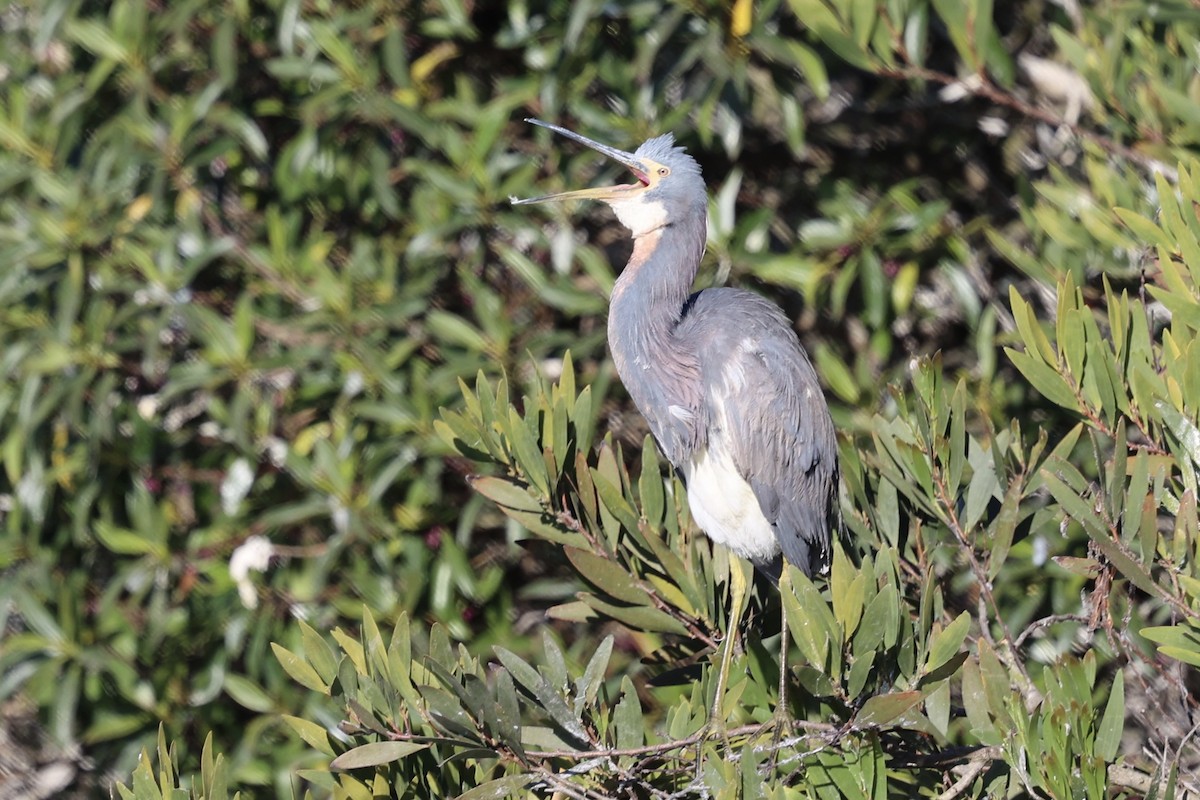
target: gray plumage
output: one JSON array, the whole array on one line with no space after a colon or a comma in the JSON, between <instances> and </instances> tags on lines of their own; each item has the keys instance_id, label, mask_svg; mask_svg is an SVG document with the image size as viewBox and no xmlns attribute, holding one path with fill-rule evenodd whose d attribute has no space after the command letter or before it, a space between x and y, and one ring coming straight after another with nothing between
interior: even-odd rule
<instances>
[{"instance_id":1,"label":"gray plumage","mask_svg":"<svg viewBox=\"0 0 1200 800\"><path fill-rule=\"evenodd\" d=\"M756 294L741 289L717 288L690 293L706 242L707 192L697 164L667 135L648 140L632 154L617 151L561 128L538 123L581 141L626 164L640 180L637 184L567 193L525 202L585 197L607 201L634 237L634 251L613 290L607 336L619 375L666 457L684 475L694 516L708 535L765 571L778 575L779 553L810 576L825 571L829 562L832 530L838 525L837 495L839 479L835 430L816 375L789 320L779 307Z\"/></svg>"}]
</instances>

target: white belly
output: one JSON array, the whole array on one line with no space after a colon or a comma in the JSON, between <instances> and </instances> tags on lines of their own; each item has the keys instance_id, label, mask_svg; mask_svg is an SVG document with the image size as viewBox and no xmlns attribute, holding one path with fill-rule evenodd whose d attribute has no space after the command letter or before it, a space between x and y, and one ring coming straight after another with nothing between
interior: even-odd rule
<instances>
[{"instance_id":1,"label":"white belly","mask_svg":"<svg viewBox=\"0 0 1200 800\"><path fill-rule=\"evenodd\" d=\"M764 516L751 487L737 471L727 453L722 449L714 448L697 452L685 467L690 512L701 529L714 541L727 547L735 554L756 563L769 562L781 553L781 549L772 526Z\"/></svg>"}]
</instances>

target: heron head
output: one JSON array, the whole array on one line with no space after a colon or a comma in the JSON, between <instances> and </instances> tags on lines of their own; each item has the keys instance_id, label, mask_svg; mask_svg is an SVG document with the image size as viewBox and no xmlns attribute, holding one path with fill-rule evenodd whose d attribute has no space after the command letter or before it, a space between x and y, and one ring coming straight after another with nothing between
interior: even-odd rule
<instances>
[{"instance_id":1,"label":"heron head","mask_svg":"<svg viewBox=\"0 0 1200 800\"><path fill-rule=\"evenodd\" d=\"M633 175L636 180L630 183L571 191L522 200L512 199L512 204L517 205L583 199L601 200L609 204L634 237L645 235L685 216L699 214L702 219L706 209L706 190L697 164L683 148L674 146L674 136L667 134L649 139L631 153L613 148L556 125L529 118L525 121L547 128L583 144L624 165Z\"/></svg>"}]
</instances>

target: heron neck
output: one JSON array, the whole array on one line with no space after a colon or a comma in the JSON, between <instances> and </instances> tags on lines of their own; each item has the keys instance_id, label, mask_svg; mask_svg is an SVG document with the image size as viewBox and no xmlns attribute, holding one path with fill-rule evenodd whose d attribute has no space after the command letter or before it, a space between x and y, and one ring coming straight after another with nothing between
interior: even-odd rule
<instances>
[{"instance_id":1,"label":"heron neck","mask_svg":"<svg viewBox=\"0 0 1200 800\"><path fill-rule=\"evenodd\" d=\"M705 218L701 216L698 224L681 221L668 224L635 238L633 251L626 266L616 281L612 295L609 325L611 335L615 324L623 337L637 340L662 337L671 333L680 320L704 251L706 236Z\"/></svg>"},{"instance_id":2,"label":"heron neck","mask_svg":"<svg viewBox=\"0 0 1200 800\"><path fill-rule=\"evenodd\" d=\"M702 213L695 219L675 222L636 238L632 256L614 286L608 323L608 341L618 373L635 403L655 428L654 411L677 401L679 395L688 391L687 380L695 380L695 344L681 341L674 334L683 315L704 249L706 238L705 218Z\"/></svg>"}]
</instances>

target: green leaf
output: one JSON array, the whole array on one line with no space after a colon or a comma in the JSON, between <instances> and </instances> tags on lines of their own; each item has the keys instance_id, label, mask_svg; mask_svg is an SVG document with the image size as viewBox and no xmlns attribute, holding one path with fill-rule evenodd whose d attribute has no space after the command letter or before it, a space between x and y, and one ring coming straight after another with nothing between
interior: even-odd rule
<instances>
[{"instance_id":1,"label":"green leaf","mask_svg":"<svg viewBox=\"0 0 1200 800\"><path fill-rule=\"evenodd\" d=\"M84 48L97 56L115 61L122 62L128 58L128 51L125 45L121 44L114 36L112 31L99 22L92 20L71 19L65 27L67 38L78 43Z\"/></svg>"},{"instance_id":2,"label":"green leaf","mask_svg":"<svg viewBox=\"0 0 1200 800\"><path fill-rule=\"evenodd\" d=\"M855 725L862 728L883 726L895 720L920 703L925 698L921 691L908 691L870 697L862 706L855 718Z\"/></svg>"},{"instance_id":3,"label":"green leaf","mask_svg":"<svg viewBox=\"0 0 1200 800\"><path fill-rule=\"evenodd\" d=\"M224 689L235 702L252 711L263 713L272 712L275 708L275 702L259 685L247 677L234 673L230 673L225 676L223 684Z\"/></svg>"},{"instance_id":4,"label":"green leaf","mask_svg":"<svg viewBox=\"0 0 1200 800\"><path fill-rule=\"evenodd\" d=\"M1160 400L1155 403L1156 408L1162 416L1164 421L1175 439L1196 468L1200 468L1200 429L1190 420L1169 404Z\"/></svg>"},{"instance_id":5,"label":"green leaf","mask_svg":"<svg viewBox=\"0 0 1200 800\"><path fill-rule=\"evenodd\" d=\"M936 632L932 635L929 648L929 652L923 672L929 673L946 663L959 652L970 626L970 614L964 611L946 628Z\"/></svg>"},{"instance_id":6,"label":"green leaf","mask_svg":"<svg viewBox=\"0 0 1200 800\"><path fill-rule=\"evenodd\" d=\"M175 766L166 740L164 727L161 722L158 728L156 753L159 772L159 781L161 786L173 788L176 784ZM211 732L207 735L211 737Z\"/></svg>"},{"instance_id":7,"label":"green leaf","mask_svg":"<svg viewBox=\"0 0 1200 800\"><path fill-rule=\"evenodd\" d=\"M353 665L358 675L365 677L369 674L366 662L365 653L361 644L357 639L339 628L335 628L331 633Z\"/></svg>"},{"instance_id":8,"label":"green leaf","mask_svg":"<svg viewBox=\"0 0 1200 800\"><path fill-rule=\"evenodd\" d=\"M531 534L547 541L562 545L576 547L582 547L587 545L586 539L579 533L568 528L554 516L545 509L534 511L526 511L500 506L500 510L507 516L518 523Z\"/></svg>"},{"instance_id":9,"label":"green leaf","mask_svg":"<svg viewBox=\"0 0 1200 800\"><path fill-rule=\"evenodd\" d=\"M1102 538L1106 537L1107 529L1102 520L1090 504L1048 467L1043 467L1039 472L1039 478L1062 507L1068 516L1076 521L1092 535ZM1069 468L1066 473L1069 478L1070 472ZM1046 463L1050 464L1052 460L1048 459Z\"/></svg>"},{"instance_id":10,"label":"green leaf","mask_svg":"<svg viewBox=\"0 0 1200 800\"><path fill-rule=\"evenodd\" d=\"M880 15L875 0L852 0L849 9L854 41L857 46L865 50L871 38L872 30L877 23Z\"/></svg>"},{"instance_id":11,"label":"green leaf","mask_svg":"<svg viewBox=\"0 0 1200 800\"><path fill-rule=\"evenodd\" d=\"M1190 649L1200 653L1200 631L1184 623L1174 625L1160 626L1148 626L1141 629L1140 634L1151 641L1176 647Z\"/></svg>"},{"instance_id":12,"label":"green leaf","mask_svg":"<svg viewBox=\"0 0 1200 800\"><path fill-rule=\"evenodd\" d=\"M666 612L651 606L617 606L590 595L585 595L580 599L594 610L620 622L635 631L659 632L686 635L689 631L680 621Z\"/></svg>"},{"instance_id":13,"label":"green leaf","mask_svg":"<svg viewBox=\"0 0 1200 800\"><path fill-rule=\"evenodd\" d=\"M564 553L580 575L593 585L613 598L637 605L651 605L652 601L649 595L638 583L635 577L624 568L607 558L573 547L566 547Z\"/></svg>"},{"instance_id":14,"label":"green leaf","mask_svg":"<svg viewBox=\"0 0 1200 800\"><path fill-rule=\"evenodd\" d=\"M1116 758L1124 729L1125 717L1124 686L1124 674L1122 670L1117 670L1114 677L1107 704L1096 735L1095 750L1097 756L1107 763L1113 762Z\"/></svg>"},{"instance_id":15,"label":"green leaf","mask_svg":"<svg viewBox=\"0 0 1200 800\"><path fill-rule=\"evenodd\" d=\"M968 486L963 526L969 531L973 530L983 517L989 505L999 491L999 482L995 469L995 462L991 456L990 450L986 450L973 436L970 441L970 461L974 471Z\"/></svg>"},{"instance_id":16,"label":"green leaf","mask_svg":"<svg viewBox=\"0 0 1200 800\"><path fill-rule=\"evenodd\" d=\"M636 689L628 675L622 678L620 699L617 703L613 713L613 726L615 730L617 749L627 750L642 746L644 742L645 728L643 722L641 705Z\"/></svg>"},{"instance_id":17,"label":"green leaf","mask_svg":"<svg viewBox=\"0 0 1200 800\"><path fill-rule=\"evenodd\" d=\"M888 545L894 547L899 544L900 526L899 501L897 487L889 480L881 476L878 489L878 497L874 517L878 525L881 538Z\"/></svg>"},{"instance_id":18,"label":"green leaf","mask_svg":"<svg viewBox=\"0 0 1200 800\"><path fill-rule=\"evenodd\" d=\"M281 717L285 723L294 730L301 739L314 748L330 757L334 756L334 751L330 741L328 731L320 725L312 721L285 714Z\"/></svg>"},{"instance_id":19,"label":"green leaf","mask_svg":"<svg viewBox=\"0 0 1200 800\"><path fill-rule=\"evenodd\" d=\"M501 663L513 676L537 701L562 732L573 738L572 746L584 746L588 740L587 735L578 719L566 705L562 697L555 688L550 686L544 677L518 656L505 648L496 646L494 650Z\"/></svg>"},{"instance_id":20,"label":"green leaf","mask_svg":"<svg viewBox=\"0 0 1200 800\"><path fill-rule=\"evenodd\" d=\"M225 794L227 790L228 772L227 765L222 755L214 754L212 736L211 732L206 736L201 753L201 783L206 793L206 799L219 797Z\"/></svg>"},{"instance_id":21,"label":"green leaf","mask_svg":"<svg viewBox=\"0 0 1200 800\"><path fill-rule=\"evenodd\" d=\"M159 543L128 529L117 527L98 519L93 529L97 538L103 546L112 552L121 555L165 555L164 549Z\"/></svg>"},{"instance_id":22,"label":"green leaf","mask_svg":"<svg viewBox=\"0 0 1200 800\"><path fill-rule=\"evenodd\" d=\"M82 737L82 741L89 744L105 742L123 738L145 729L150 720L147 714L139 712L128 714L116 714L102 713L98 714L96 720L87 728Z\"/></svg>"},{"instance_id":23,"label":"green leaf","mask_svg":"<svg viewBox=\"0 0 1200 800\"><path fill-rule=\"evenodd\" d=\"M830 587L832 596L834 615L847 640L852 635L861 618L864 604L866 576L855 568L840 546L835 543L830 579Z\"/></svg>"},{"instance_id":24,"label":"green leaf","mask_svg":"<svg viewBox=\"0 0 1200 800\"><path fill-rule=\"evenodd\" d=\"M582 623L596 618L596 613L592 608L582 601L575 601L552 606L546 612L550 618L571 622Z\"/></svg>"},{"instance_id":25,"label":"green leaf","mask_svg":"<svg viewBox=\"0 0 1200 800\"><path fill-rule=\"evenodd\" d=\"M286 672L298 683L307 688L328 695L329 687L312 667L300 656L276 643L272 642L271 646L277 659Z\"/></svg>"},{"instance_id":26,"label":"green leaf","mask_svg":"<svg viewBox=\"0 0 1200 800\"><path fill-rule=\"evenodd\" d=\"M1034 359L1024 352L1017 351L1011 348L1005 348L1005 352L1013 364L1037 391L1053 403L1070 410L1078 410L1079 404L1072 389L1062 374L1043 362Z\"/></svg>"},{"instance_id":27,"label":"green leaf","mask_svg":"<svg viewBox=\"0 0 1200 800\"><path fill-rule=\"evenodd\" d=\"M457 796L456 800L499 800L510 796L524 789L535 779L535 775L520 774L506 776L483 783Z\"/></svg>"},{"instance_id":28,"label":"green leaf","mask_svg":"<svg viewBox=\"0 0 1200 800\"><path fill-rule=\"evenodd\" d=\"M968 659L969 655L965 649L952 656L938 667L930 670L921 676L920 685L923 687L946 680L954 676Z\"/></svg>"},{"instance_id":29,"label":"green leaf","mask_svg":"<svg viewBox=\"0 0 1200 800\"><path fill-rule=\"evenodd\" d=\"M968 30L971 17L976 10L975 4L961 0L933 0L933 7L944 25L951 41L970 71L974 72L980 69L982 60L976 46L985 45L985 41L975 41L975 30Z\"/></svg>"},{"instance_id":30,"label":"green leaf","mask_svg":"<svg viewBox=\"0 0 1200 800\"><path fill-rule=\"evenodd\" d=\"M607 635L603 640L590 659L582 675L577 682L577 694L582 698L582 702L589 704L594 702L603 683L613 648L614 640L613 635Z\"/></svg>"},{"instance_id":31,"label":"green leaf","mask_svg":"<svg viewBox=\"0 0 1200 800\"><path fill-rule=\"evenodd\" d=\"M832 348L822 343L816 347L813 354L817 371L832 391L838 398L851 405L857 404L860 394L860 389L854 379L853 375L842 360Z\"/></svg>"},{"instance_id":32,"label":"green leaf","mask_svg":"<svg viewBox=\"0 0 1200 800\"><path fill-rule=\"evenodd\" d=\"M1133 211L1125 208L1117 207L1112 210L1120 220L1133 234L1136 240L1148 245L1161 246L1174 250L1174 244L1169 234L1152 221Z\"/></svg>"},{"instance_id":33,"label":"green leaf","mask_svg":"<svg viewBox=\"0 0 1200 800\"><path fill-rule=\"evenodd\" d=\"M952 397L950 411L950 437L947 444L949 452L949 473L947 477L947 493L952 497L958 497L968 452L967 440L965 431L966 421L966 385L960 381L956 386ZM964 524L970 529L974 524L973 519L978 519L981 514L971 515L980 500L972 504L972 488L979 492L976 486L977 481L986 481L986 476L981 477L977 468L968 492L967 512ZM970 445L973 456L979 447L973 438Z\"/></svg>"},{"instance_id":34,"label":"green leaf","mask_svg":"<svg viewBox=\"0 0 1200 800\"><path fill-rule=\"evenodd\" d=\"M950 681L944 680L925 696L925 714L933 726L942 736L946 735L949 723L951 704Z\"/></svg>"},{"instance_id":35,"label":"green leaf","mask_svg":"<svg viewBox=\"0 0 1200 800\"><path fill-rule=\"evenodd\" d=\"M162 800L163 795L155 779L151 765L152 760L149 754L144 749L140 756L138 764L133 774L132 789L137 800Z\"/></svg>"},{"instance_id":36,"label":"green leaf","mask_svg":"<svg viewBox=\"0 0 1200 800\"><path fill-rule=\"evenodd\" d=\"M638 527L638 516L625 498L617 484L615 484L597 468L592 468L591 473L593 483L604 507L627 531L636 531Z\"/></svg>"},{"instance_id":37,"label":"green leaf","mask_svg":"<svg viewBox=\"0 0 1200 800\"><path fill-rule=\"evenodd\" d=\"M314 669L325 684L331 684L336 676L337 670L337 661L331 646L313 629L302 620L298 622L301 632L304 656L307 661Z\"/></svg>"},{"instance_id":38,"label":"green leaf","mask_svg":"<svg viewBox=\"0 0 1200 800\"><path fill-rule=\"evenodd\" d=\"M1009 716L1010 703L1015 689L1007 671L986 639L979 639L977 643L979 664L981 680L988 699L988 707L991 714L1002 727L1011 727L1012 722Z\"/></svg>"},{"instance_id":39,"label":"green leaf","mask_svg":"<svg viewBox=\"0 0 1200 800\"><path fill-rule=\"evenodd\" d=\"M480 332L461 317L451 313L439 310L431 310L426 319L430 332L440 340L458 345L472 352L481 353L489 352L490 348L489 343Z\"/></svg>"},{"instance_id":40,"label":"green leaf","mask_svg":"<svg viewBox=\"0 0 1200 800\"><path fill-rule=\"evenodd\" d=\"M828 99L831 87L825 63L815 51L796 40L780 37L778 43L796 65L804 77L805 83L819 101L823 102Z\"/></svg>"},{"instance_id":41,"label":"green leaf","mask_svg":"<svg viewBox=\"0 0 1200 800\"><path fill-rule=\"evenodd\" d=\"M1079 522L1092 540L1122 576L1144 591L1154 596L1161 596L1162 591L1144 565L1136 562L1110 534L1104 523L1083 498L1048 470L1042 469L1039 474L1047 488L1071 518Z\"/></svg>"},{"instance_id":42,"label":"green leaf","mask_svg":"<svg viewBox=\"0 0 1200 800\"><path fill-rule=\"evenodd\" d=\"M1192 294L1180 278L1177 286L1164 287L1156 286L1148 286L1147 290L1154 299L1162 303L1171 313L1173 322L1185 324L1194 331L1200 332L1200 305L1194 301ZM1166 265L1163 269L1164 274L1169 276L1174 268Z\"/></svg>"},{"instance_id":43,"label":"green leaf","mask_svg":"<svg viewBox=\"0 0 1200 800\"><path fill-rule=\"evenodd\" d=\"M1010 305L1020 338L1029 356L1045 363L1057 364L1058 359L1057 353L1043 331L1040 323L1030 304L1021 296L1015 285L1010 287L1009 295ZM992 244L999 244L994 240Z\"/></svg>"},{"instance_id":44,"label":"green leaf","mask_svg":"<svg viewBox=\"0 0 1200 800\"><path fill-rule=\"evenodd\" d=\"M543 510L541 502L531 494L526 486L512 479L499 477L472 477L469 481L473 489L502 507L522 511L539 513Z\"/></svg>"},{"instance_id":45,"label":"green leaf","mask_svg":"<svg viewBox=\"0 0 1200 800\"><path fill-rule=\"evenodd\" d=\"M499 726L497 732L504 744L514 749L521 760L525 758L524 749L521 742L522 734L520 723L519 701L511 673L506 670L498 670L495 675L495 711Z\"/></svg>"},{"instance_id":46,"label":"green leaf","mask_svg":"<svg viewBox=\"0 0 1200 800\"><path fill-rule=\"evenodd\" d=\"M861 657L855 658L848 675L846 691L848 696L852 699L858 698L862 692L870 675L878 650L869 650Z\"/></svg>"},{"instance_id":47,"label":"green leaf","mask_svg":"<svg viewBox=\"0 0 1200 800\"><path fill-rule=\"evenodd\" d=\"M789 590L781 590L783 602L787 604L788 628L809 664L818 669L830 669L835 679L841 675L840 636L833 615L825 601L810 579L793 566L787 563ZM834 651L831 659L831 644Z\"/></svg>"},{"instance_id":48,"label":"green leaf","mask_svg":"<svg viewBox=\"0 0 1200 800\"><path fill-rule=\"evenodd\" d=\"M396 761L428 748L431 744L405 741L372 742L352 749L333 759L329 765L330 769L340 771L378 766Z\"/></svg>"},{"instance_id":49,"label":"green leaf","mask_svg":"<svg viewBox=\"0 0 1200 800\"><path fill-rule=\"evenodd\" d=\"M867 605L859 628L854 640L854 653L861 658L866 652L876 649L884 643L891 620L897 614L899 602L897 592L891 584L886 584Z\"/></svg>"},{"instance_id":50,"label":"green leaf","mask_svg":"<svg viewBox=\"0 0 1200 800\"><path fill-rule=\"evenodd\" d=\"M510 406L507 434L518 465L533 488L543 497L548 497L550 493L549 475L541 449L538 444L534 434L515 408Z\"/></svg>"},{"instance_id":51,"label":"green leaf","mask_svg":"<svg viewBox=\"0 0 1200 800\"><path fill-rule=\"evenodd\" d=\"M1178 647L1171 645L1160 645L1158 649L1160 653L1195 667L1200 667L1200 651L1189 648Z\"/></svg>"},{"instance_id":52,"label":"green leaf","mask_svg":"<svg viewBox=\"0 0 1200 800\"><path fill-rule=\"evenodd\" d=\"M963 666L963 671L961 695L964 709L973 732L985 743L996 743L998 739L989 711L988 699L983 684L978 663L975 659L968 659Z\"/></svg>"},{"instance_id":53,"label":"green leaf","mask_svg":"<svg viewBox=\"0 0 1200 800\"><path fill-rule=\"evenodd\" d=\"M463 709L458 699L452 694L430 685L421 685L417 687L426 708L426 715L438 730L453 737L458 737L474 746L477 742L478 733L475 723Z\"/></svg>"},{"instance_id":54,"label":"green leaf","mask_svg":"<svg viewBox=\"0 0 1200 800\"><path fill-rule=\"evenodd\" d=\"M551 635L549 628L543 628L542 635L544 662L540 670L548 684L557 691L564 691L568 685L568 675L564 655L561 648Z\"/></svg>"},{"instance_id":55,"label":"green leaf","mask_svg":"<svg viewBox=\"0 0 1200 800\"><path fill-rule=\"evenodd\" d=\"M639 496L642 506L644 518L653 526L657 527L661 525L665 508L665 493L656 450L652 437L647 435L643 441L642 462L642 469L638 482Z\"/></svg>"},{"instance_id":56,"label":"green leaf","mask_svg":"<svg viewBox=\"0 0 1200 800\"><path fill-rule=\"evenodd\" d=\"M991 538L992 542L988 567L988 579L994 579L998 575L1008 556L1019 517L1020 504L1023 488L1020 479L1014 479L1005 494L1000 511L991 527Z\"/></svg>"}]
</instances>

